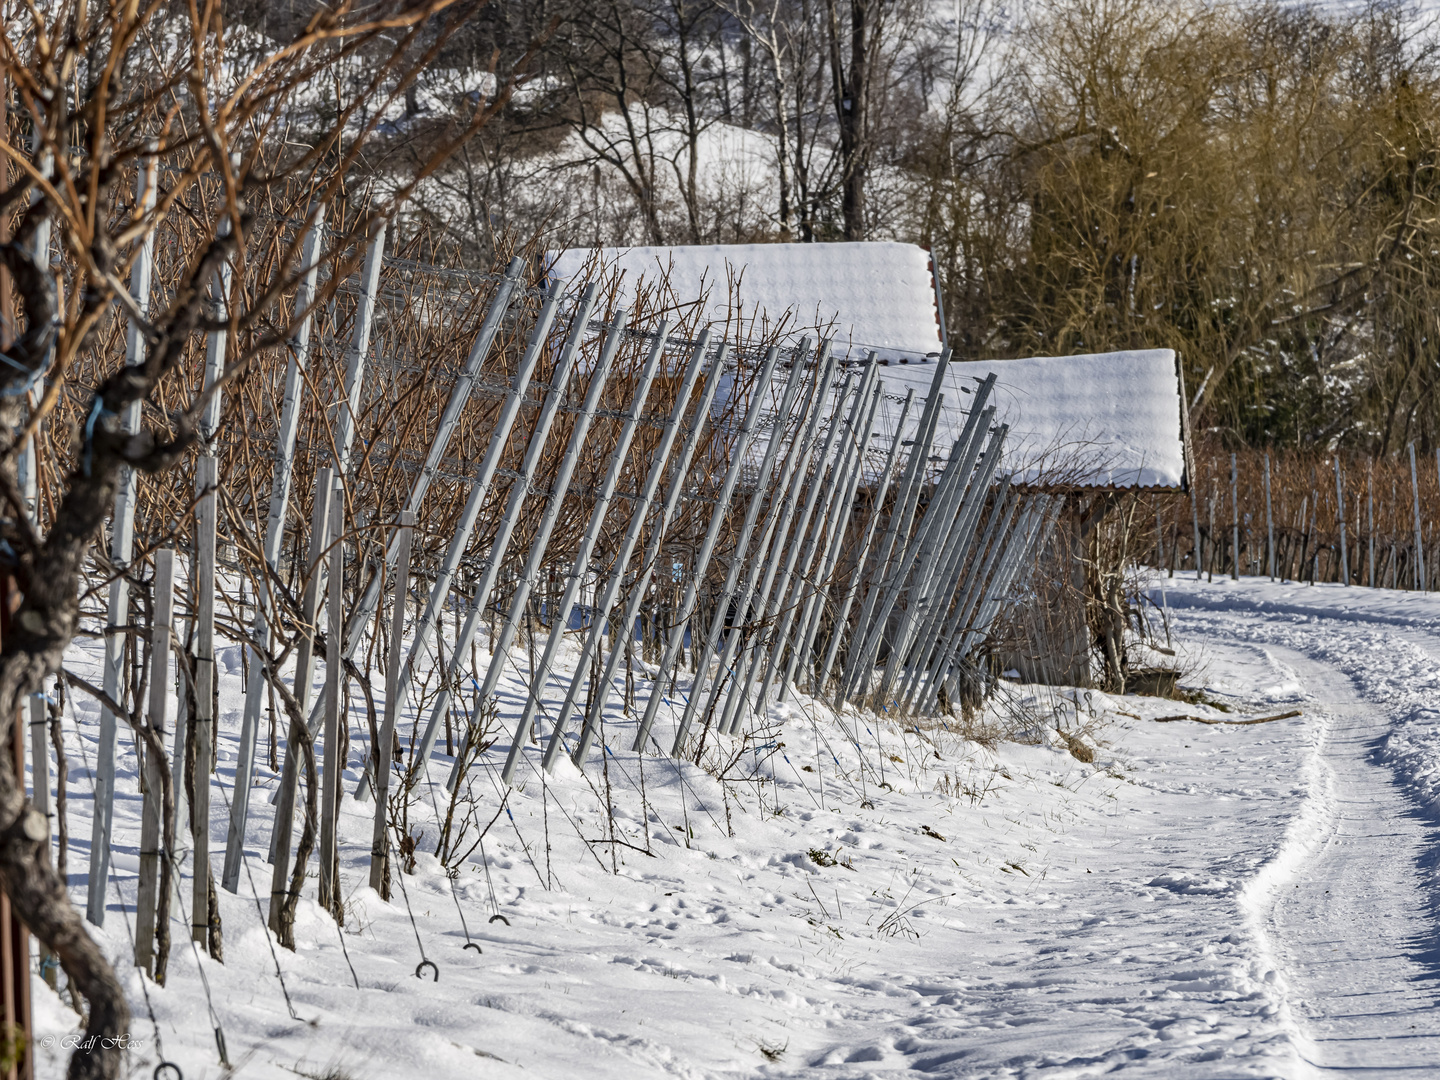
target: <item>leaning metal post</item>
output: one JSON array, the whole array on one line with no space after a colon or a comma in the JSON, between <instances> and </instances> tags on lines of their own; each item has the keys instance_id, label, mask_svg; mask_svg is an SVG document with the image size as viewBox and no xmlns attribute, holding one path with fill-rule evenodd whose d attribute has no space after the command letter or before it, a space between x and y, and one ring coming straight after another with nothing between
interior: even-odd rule
<instances>
[{"instance_id":1,"label":"leaning metal post","mask_svg":"<svg viewBox=\"0 0 1440 1080\"><path fill-rule=\"evenodd\" d=\"M795 355L757 477L744 520L738 534L724 584L717 600L709 629L694 646L695 668L696 672L680 723L680 730L687 731L693 722L708 673L709 663L724 627L761 509L766 504L769 493L769 480L783 444L784 430L803 379L808 343L802 342ZM678 755L680 747L678 738L671 755Z\"/></svg>"},{"instance_id":2,"label":"leaning metal post","mask_svg":"<svg viewBox=\"0 0 1440 1080\"><path fill-rule=\"evenodd\" d=\"M529 384L543 351L560 299L559 283L554 283L547 294L497 419L484 457L471 487L452 538L445 550L445 556L432 584L428 600L412 639L403 673L398 685L399 709L403 712L415 674L416 663L437 628L457 572L509 441L512 430L520 413ZM597 289L591 285L582 296L574 318L578 324L587 323Z\"/></svg>"},{"instance_id":3,"label":"leaning metal post","mask_svg":"<svg viewBox=\"0 0 1440 1080\"><path fill-rule=\"evenodd\" d=\"M643 749L654 722L668 683L668 674L683 644L687 623L692 613L719 534L728 517L731 499L744 467L746 455L763 407L765 395L778 358L778 350L772 349L767 353L734 445L727 470L679 608L675 613L669 641L662 658L632 749L637 752ZM626 634L633 633L633 623L626 625Z\"/></svg>"},{"instance_id":4,"label":"leaning metal post","mask_svg":"<svg viewBox=\"0 0 1440 1080\"><path fill-rule=\"evenodd\" d=\"M552 373L550 388L529 437L519 476L512 480L504 512L496 534L492 540L482 574L470 603L468 612L452 651L450 669L442 679L415 762L418 778L424 781L441 722L449 708L459 667L468 651L487 608L515 529L518 524L536 472L545 453L551 427L567 397L571 373L587 330L586 321L577 317L572 323L569 335ZM464 738L457 760L465 755Z\"/></svg>"},{"instance_id":5,"label":"leaning metal post","mask_svg":"<svg viewBox=\"0 0 1440 1080\"><path fill-rule=\"evenodd\" d=\"M519 256L512 259L497 289L475 338L463 369L456 378L424 463L416 477L406 504L406 510L418 516L424 497L439 468L480 371L516 292L525 264L524 259ZM377 571L370 579L346 626L345 658L352 659L363 640L363 629L378 604L382 573ZM398 536L387 548L384 566L392 569L398 556Z\"/></svg>"},{"instance_id":6,"label":"leaning metal post","mask_svg":"<svg viewBox=\"0 0 1440 1080\"><path fill-rule=\"evenodd\" d=\"M704 366L704 356L708 341L708 331L702 331L685 369L677 395L659 443L651 457L643 487L635 501L625 535L613 562L603 598L598 599L592 613L592 621L564 701L556 716L551 736L541 765L548 771L552 769L563 745L564 727L574 705L579 688L598 650L606 619L618 596L629 563L649 515L651 505L659 488L680 431L681 424L690 406L690 398ZM697 437L709 406L707 400L694 412L694 420L683 445L688 448ZM681 453L688 464L688 449ZM685 469L680 467L676 472L683 477Z\"/></svg>"},{"instance_id":7,"label":"leaning metal post","mask_svg":"<svg viewBox=\"0 0 1440 1080\"><path fill-rule=\"evenodd\" d=\"M865 530L857 549L854 572L849 578L844 597L838 608L828 649L813 687L815 695L823 694L838 651L848 636L846 632L849 612L862 581L870 547L877 529L884 501L893 480L902 441L899 436L914 400L914 391L912 387L907 394L896 429L897 435L892 441L881 477L876 486Z\"/></svg>"},{"instance_id":8,"label":"leaning metal post","mask_svg":"<svg viewBox=\"0 0 1440 1080\"><path fill-rule=\"evenodd\" d=\"M623 309L615 313L591 376L589 387L572 431L568 447L557 472L524 566L516 583L507 616L490 646L491 658L477 700L484 703L494 694L503 673L504 663L528 605L530 594L585 441L603 395L611 366L623 339L627 314ZM452 789L463 771L467 748L478 735L474 730L466 729L446 787Z\"/></svg>"},{"instance_id":9,"label":"leaning metal post","mask_svg":"<svg viewBox=\"0 0 1440 1080\"><path fill-rule=\"evenodd\" d=\"M708 421L711 408L729 352L729 344L722 343L717 351L702 391L701 401L694 414L693 425L683 449L666 499L642 558L640 573L633 585L619 625L631 633L657 563L664 536L689 478L689 469L700 434ZM599 721L613 684L615 673L626 650L624 642L616 641L607 660L599 684L593 687L589 711L571 759L581 767L599 730ZM566 701L569 705L585 671L578 668ZM594 629L603 629L605 616L604 612L597 616ZM622 568L617 568L616 581Z\"/></svg>"},{"instance_id":10,"label":"leaning metal post","mask_svg":"<svg viewBox=\"0 0 1440 1080\"><path fill-rule=\"evenodd\" d=\"M795 635L798 647L792 648L790 659L783 676L777 700L784 703L798 664L810 656L826 607L825 599L854 511L856 491L863 475L877 411L884 392L883 383L877 383L872 390L869 406L862 424L859 442L851 458L850 470L832 511L827 549L823 551Z\"/></svg>"},{"instance_id":11,"label":"leaning metal post","mask_svg":"<svg viewBox=\"0 0 1440 1080\"><path fill-rule=\"evenodd\" d=\"M595 501L588 527L575 556L563 596L552 619L552 630L527 692L525 707L517 723L511 745L502 773L502 779L507 785L511 782L524 745L525 735L541 705L542 690L549 678L564 637L563 628L568 622L588 570L593 552L625 466L630 447L664 351L670 323L663 320L657 329L622 429L612 450L607 473ZM663 470L664 461L652 461L652 467Z\"/></svg>"}]
</instances>

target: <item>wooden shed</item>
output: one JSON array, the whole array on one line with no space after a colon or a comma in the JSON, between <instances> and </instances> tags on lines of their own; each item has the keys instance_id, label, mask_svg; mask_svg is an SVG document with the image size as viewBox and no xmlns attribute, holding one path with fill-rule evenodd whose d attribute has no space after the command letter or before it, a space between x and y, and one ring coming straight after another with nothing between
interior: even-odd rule
<instances>
[{"instance_id":1,"label":"wooden shed","mask_svg":"<svg viewBox=\"0 0 1440 1080\"><path fill-rule=\"evenodd\" d=\"M1108 685L1124 678L1124 657L1108 658L1125 615L1114 594L1126 554L1103 541L1101 527L1111 512L1139 494L1187 491L1192 468L1183 378L1173 350L1155 349L1055 357L949 362L940 382L943 404L934 444L941 455L964 426L976 387L993 372L996 421L1009 426L1000 472L1016 484L1064 496L1064 510L1027 592L1012 611L1009 640L997 644L998 662L1030 681L1088 686L1097 672ZM827 337L851 362L874 357L892 402L913 388L920 399L930 393L944 346L943 322L930 255L918 246L895 243L835 243L573 249L551 253L550 273L563 282L609 277L625 304L641 289L663 283L677 307L704 295L701 323L740 339L780 327L790 339ZM895 438L912 438L919 408L902 432L895 407L878 416L877 452Z\"/></svg>"}]
</instances>

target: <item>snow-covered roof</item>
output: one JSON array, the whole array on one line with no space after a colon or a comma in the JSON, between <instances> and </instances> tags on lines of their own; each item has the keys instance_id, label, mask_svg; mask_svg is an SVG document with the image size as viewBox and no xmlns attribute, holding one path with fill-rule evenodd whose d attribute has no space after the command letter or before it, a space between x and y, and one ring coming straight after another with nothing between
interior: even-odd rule
<instances>
[{"instance_id":1,"label":"snow-covered roof","mask_svg":"<svg viewBox=\"0 0 1440 1080\"><path fill-rule=\"evenodd\" d=\"M1069 356L951 363L943 379L944 406L936 440L937 451L946 452L963 427L977 383L993 371L998 378L991 402L997 409L997 420L1011 425L1001 467L1019 482L1036 482L1087 488L1182 488L1186 464L1181 392L1174 351L1161 349ZM880 375L890 394L903 394L913 385L919 398L928 393L935 367L890 364Z\"/></svg>"},{"instance_id":2,"label":"snow-covered roof","mask_svg":"<svg viewBox=\"0 0 1440 1080\"><path fill-rule=\"evenodd\" d=\"M913 363L932 363L942 350L929 253L914 244L867 242L569 249L550 253L550 273L571 288L620 274L619 302L629 306L641 286L654 286L667 279L673 301L684 304L707 294L702 322L714 325L730 323L729 335L746 341L783 322L787 337L832 337L835 347L855 356L873 348L884 358L906 357ZM732 301L739 299L740 326L732 320Z\"/></svg>"},{"instance_id":3,"label":"snow-covered roof","mask_svg":"<svg viewBox=\"0 0 1440 1080\"><path fill-rule=\"evenodd\" d=\"M934 378L941 344L929 254L915 245L878 242L570 249L551 253L550 273L569 289L619 276L617 302L629 306L640 289L668 281L669 301L682 305L707 294L702 322L724 327L727 339L747 341L784 321L785 337L833 338L834 347L854 362L874 350L885 366L880 375L892 399L914 388L918 399L902 437L911 439ZM992 402L1010 429L1001 469L1021 482L1108 489L1183 487L1186 461L1180 388L1174 352L1164 349L949 364L943 382L944 405L933 445L944 455L964 428L975 386L993 370L999 377ZM899 410L891 400L878 416L881 450L892 440ZM741 316L737 327L732 303L738 298Z\"/></svg>"}]
</instances>

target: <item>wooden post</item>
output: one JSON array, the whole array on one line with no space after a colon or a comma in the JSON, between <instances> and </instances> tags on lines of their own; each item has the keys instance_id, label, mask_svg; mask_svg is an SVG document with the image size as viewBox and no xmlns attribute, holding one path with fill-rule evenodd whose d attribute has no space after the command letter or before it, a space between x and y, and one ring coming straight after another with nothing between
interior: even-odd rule
<instances>
[{"instance_id":1,"label":"wooden post","mask_svg":"<svg viewBox=\"0 0 1440 1080\"><path fill-rule=\"evenodd\" d=\"M211 876L209 844L210 777L215 749L215 684L214 605L216 589L216 554L218 518L218 458L214 450L221 418L222 394L217 391L209 398L199 420L199 434L204 448L197 462L194 559L191 585L196 615L194 641L195 709L192 721L193 749L193 798L191 824L194 849L194 869L192 909L192 940L205 943L214 956L216 940L211 931L219 916L210 906ZM204 387L211 388L221 380L225 367L228 334L223 329L207 333ZM227 310L231 273L228 263L223 263L211 287L211 317L222 317Z\"/></svg>"},{"instance_id":2,"label":"wooden post","mask_svg":"<svg viewBox=\"0 0 1440 1080\"><path fill-rule=\"evenodd\" d=\"M163 855L163 772L167 764L153 753L153 746L147 744L142 755L145 780L143 799L139 878L136 912L135 965L153 975L160 859ZM154 617L150 630L151 648L147 723L163 747L167 720L173 603L174 552L167 548L155 552Z\"/></svg>"},{"instance_id":3,"label":"wooden post","mask_svg":"<svg viewBox=\"0 0 1440 1080\"><path fill-rule=\"evenodd\" d=\"M1164 550L1164 533L1163 516L1158 498L1152 496L1152 505L1155 511L1156 529L1156 570L1163 570L1165 565Z\"/></svg>"},{"instance_id":4,"label":"wooden post","mask_svg":"<svg viewBox=\"0 0 1440 1080\"><path fill-rule=\"evenodd\" d=\"M415 516L412 511L401 511L399 520L396 574L394 581L389 655L387 659L384 714L375 749L375 771L374 792L376 800L370 869L370 884L384 899L389 900L388 842L388 790L398 709L398 691L402 658L402 645L411 567L411 553Z\"/></svg>"},{"instance_id":5,"label":"wooden post","mask_svg":"<svg viewBox=\"0 0 1440 1080\"><path fill-rule=\"evenodd\" d=\"M335 885L337 850L336 826L337 822L340 773L344 766L340 743L342 700L344 696L344 677L342 667L342 639L344 631L344 494L343 483L337 472L331 499L329 528L330 546L327 613L326 674L324 705L324 739L318 857L319 861L318 902L327 911L333 911L337 905L338 895Z\"/></svg>"},{"instance_id":6,"label":"wooden post","mask_svg":"<svg viewBox=\"0 0 1440 1080\"><path fill-rule=\"evenodd\" d=\"M1368 572L1368 583L1370 588L1374 589L1376 580L1375 563L1374 503L1373 492L1373 459L1367 471L1367 524L1369 565Z\"/></svg>"},{"instance_id":7,"label":"wooden post","mask_svg":"<svg viewBox=\"0 0 1440 1080\"><path fill-rule=\"evenodd\" d=\"M1198 484L1195 478L1191 478L1190 486L1190 496L1194 537L1194 550L1196 581L1203 580L1202 549L1200 524L1198 513L1198 497L1197 492Z\"/></svg>"},{"instance_id":8,"label":"wooden post","mask_svg":"<svg viewBox=\"0 0 1440 1080\"><path fill-rule=\"evenodd\" d=\"M36 810L45 816L47 824L47 839L42 851L42 857L48 861L50 854L50 839L54 834L54 812L51 804L50 787L48 728L48 713L45 694L41 692L30 695L28 701L29 720L28 724L31 748L31 799Z\"/></svg>"},{"instance_id":9,"label":"wooden post","mask_svg":"<svg viewBox=\"0 0 1440 1080\"><path fill-rule=\"evenodd\" d=\"M1414 522L1414 556L1413 563L1415 588L1420 591L1424 591L1424 566L1421 518L1415 449L1413 442L1408 447L1412 486Z\"/></svg>"},{"instance_id":10,"label":"wooden post","mask_svg":"<svg viewBox=\"0 0 1440 1080\"><path fill-rule=\"evenodd\" d=\"M1218 494L1218 483L1213 483L1212 492L1208 505L1208 517L1207 538L1210 544L1210 555L1207 566L1208 580L1213 583L1213 577L1215 554L1215 505Z\"/></svg>"},{"instance_id":11,"label":"wooden post","mask_svg":"<svg viewBox=\"0 0 1440 1080\"><path fill-rule=\"evenodd\" d=\"M1230 466L1231 495L1232 505L1232 580L1239 580L1239 555L1240 551L1239 534L1237 456L1232 452Z\"/></svg>"},{"instance_id":12,"label":"wooden post","mask_svg":"<svg viewBox=\"0 0 1440 1080\"><path fill-rule=\"evenodd\" d=\"M1340 575L1344 585L1348 587L1350 584L1345 510L1341 461L1338 452L1334 459L1337 502L1337 509L1340 545Z\"/></svg>"},{"instance_id":13,"label":"wooden post","mask_svg":"<svg viewBox=\"0 0 1440 1080\"><path fill-rule=\"evenodd\" d=\"M1268 450L1264 455L1264 462L1263 483L1266 508L1267 540L1267 553L1268 571L1270 579L1274 582L1276 575L1276 559L1271 490L1271 473L1270 456Z\"/></svg>"},{"instance_id":14,"label":"wooden post","mask_svg":"<svg viewBox=\"0 0 1440 1080\"><path fill-rule=\"evenodd\" d=\"M194 881L192 903L192 940L208 943L211 918L209 903L209 824L211 763L214 746L214 612L217 509L215 492L219 462L213 454L203 454L197 463L196 486L199 497L195 510L195 550L192 565L192 592L195 614L194 647L194 712L190 719L193 769L193 798L191 809Z\"/></svg>"}]
</instances>

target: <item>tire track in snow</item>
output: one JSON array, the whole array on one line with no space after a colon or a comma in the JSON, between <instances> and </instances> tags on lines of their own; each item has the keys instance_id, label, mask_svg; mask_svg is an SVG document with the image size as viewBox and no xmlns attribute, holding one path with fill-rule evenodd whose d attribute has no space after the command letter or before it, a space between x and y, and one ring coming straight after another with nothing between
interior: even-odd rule
<instances>
[{"instance_id":1,"label":"tire track in snow","mask_svg":"<svg viewBox=\"0 0 1440 1080\"><path fill-rule=\"evenodd\" d=\"M1328 729L1328 717L1321 713L1306 729L1312 744L1301 773L1305 792L1301 807L1289 823L1279 849L1252 877L1236 898L1254 939L1254 959L1251 973L1273 1002L1278 1026L1284 1031L1294 1048L1293 1076L1307 1075L1312 1071L1305 1066L1314 1056L1314 1048L1292 1008L1293 990L1287 977L1281 939L1284 933L1274 922L1274 907L1287 886L1291 885L1305 863L1316 855L1335 824L1330 810L1335 776L1322 756ZM1284 664L1277 655L1278 650L1272 647L1262 649L1271 663L1298 677L1293 664Z\"/></svg>"}]
</instances>

